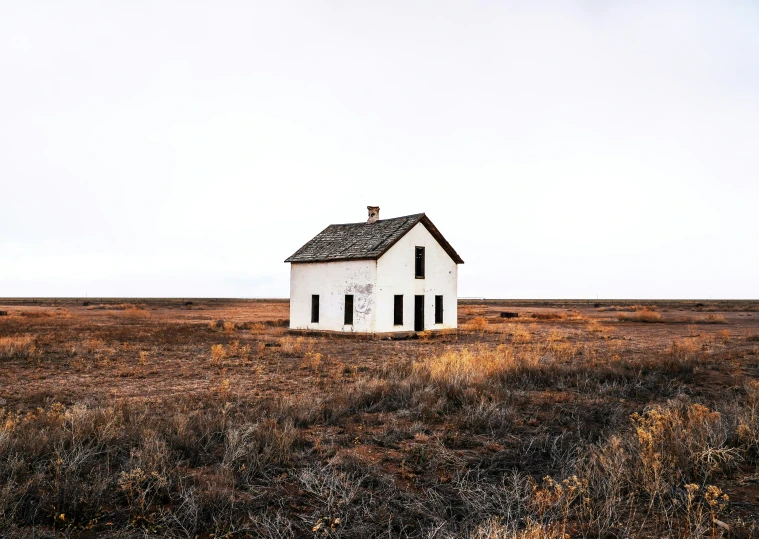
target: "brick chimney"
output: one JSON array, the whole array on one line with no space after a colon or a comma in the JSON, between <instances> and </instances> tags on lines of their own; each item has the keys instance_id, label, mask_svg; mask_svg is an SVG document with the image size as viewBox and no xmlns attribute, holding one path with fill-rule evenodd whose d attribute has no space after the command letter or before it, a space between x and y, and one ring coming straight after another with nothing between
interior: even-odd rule
<instances>
[{"instance_id":1,"label":"brick chimney","mask_svg":"<svg viewBox=\"0 0 759 539\"><path fill-rule=\"evenodd\" d=\"M380 208L377 206L367 206L368 212L368 216L367 223L369 224L373 223L379 219L379 212Z\"/></svg>"}]
</instances>

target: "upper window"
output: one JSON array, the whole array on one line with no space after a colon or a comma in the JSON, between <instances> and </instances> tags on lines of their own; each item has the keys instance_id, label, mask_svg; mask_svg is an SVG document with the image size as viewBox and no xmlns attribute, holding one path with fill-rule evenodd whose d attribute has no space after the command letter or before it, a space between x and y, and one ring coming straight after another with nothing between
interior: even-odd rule
<instances>
[{"instance_id":1,"label":"upper window","mask_svg":"<svg viewBox=\"0 0 759 539\"><path fill-rule=\"evenodd\" d=\"M345 295L344 321L344 325L353 325L353 320L354 306L353 308L354 301L354 297L351 293L351 295Z\"/></svg>"},{"instance_id":2,"label":"upper window","mask_svg":"<svg viewBox=\"0 0 759 539\"><path fill-rule=\"evenodd\" d=\"M415 278L421 279L425 277L425 247L416 246L415 249Z\"/></svg>"}]
</instances>

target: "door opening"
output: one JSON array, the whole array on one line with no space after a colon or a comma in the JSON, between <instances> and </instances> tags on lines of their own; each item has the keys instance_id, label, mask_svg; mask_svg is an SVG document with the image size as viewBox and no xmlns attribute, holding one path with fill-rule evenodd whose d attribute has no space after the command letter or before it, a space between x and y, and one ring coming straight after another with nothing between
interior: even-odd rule
<instances>
[{"instance_id":1,"label":"door opening","mask_svg":"<svg viewBox=\"0 0 759 539\"><path fill-rule=\"evenodd\" d=\"M414 314L414 331L424 331L424 295L415 295Z\"/></svg>"}]
</instances>

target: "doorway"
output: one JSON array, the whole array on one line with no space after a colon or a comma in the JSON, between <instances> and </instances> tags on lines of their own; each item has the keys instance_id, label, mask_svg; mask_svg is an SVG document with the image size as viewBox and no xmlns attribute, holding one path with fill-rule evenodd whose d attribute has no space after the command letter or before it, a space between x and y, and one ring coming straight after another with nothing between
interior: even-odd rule
<instances>
[{"instance_id":1,"label":"doorway","mask_svg":"<svg viewBox=\"0 0 759 539\"><path fill-rule=\"evenodd\" d=\"M424 295L416 295L414 305L414 331L424 331Z\"/></svg>"}]
</instances>

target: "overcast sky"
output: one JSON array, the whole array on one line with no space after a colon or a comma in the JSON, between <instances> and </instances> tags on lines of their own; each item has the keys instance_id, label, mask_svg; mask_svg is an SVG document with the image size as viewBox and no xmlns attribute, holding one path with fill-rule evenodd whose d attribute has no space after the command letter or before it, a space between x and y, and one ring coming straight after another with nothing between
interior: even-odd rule
<instances>
[{"instance_id":1,"label":"overcast sky","mask_svg":"<svg viewBox=\"0 0 759 539\"><path fill-rule=\"evenodd\" d=\"M0 2L0 296L94 296L287 297L290 267L282 261L328 224L364 221L367 205L381 205L381 218L425 212L467 262L460 268L459 295L516 298L759 298L759 1L612 2L440 2L327 2L49 1Z\"/></svg>"}]
</instances>

